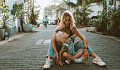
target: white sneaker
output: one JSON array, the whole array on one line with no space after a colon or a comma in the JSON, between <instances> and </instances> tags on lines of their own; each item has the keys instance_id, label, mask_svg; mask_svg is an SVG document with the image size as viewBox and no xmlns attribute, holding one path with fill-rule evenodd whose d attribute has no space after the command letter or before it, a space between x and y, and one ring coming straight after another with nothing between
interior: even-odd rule
<instances>
[{"instance_id":1,"label":"white sneaker","mask_svg":"<svg viewBox=\"0 0 120 70\"><path fill-rule=\"evenodd\" d=\"M78 62L75 63L85 63L84 58L85 57L76 58L78 59Z\"/></svg>"},{"instance_id":2,"label":"white sneaker","mask_svg":"<svg viewBox=\"0 0 120 70\"><path fill-rule=\"evenodd\" d=\"M72 63L71 62L71 60L68 59L64 61L67 63L68 64Z\"/></svg>"},{"instance_id":3,"label":"white sneaker","mask_svg":"<svg viewBox=\"0 0 120 70\"><path fill-rule=\"evenodd\" d=\"M46 60L45 66L44 64L43 69L50 69L50 68L53 64L53 60L48 58Z\"/></svg>"},{"instance_id":4,"label":"white sneaker","mask_svg":"<svg viewBox=\"0 0 120 70\"><path fill-rule=\"evenodd\" d=\"M93 59L93 63L94 63L100 66L106 66L106 64L99 58L101 57L95 57L97 58Z\"/></svg>"}]
</instances>

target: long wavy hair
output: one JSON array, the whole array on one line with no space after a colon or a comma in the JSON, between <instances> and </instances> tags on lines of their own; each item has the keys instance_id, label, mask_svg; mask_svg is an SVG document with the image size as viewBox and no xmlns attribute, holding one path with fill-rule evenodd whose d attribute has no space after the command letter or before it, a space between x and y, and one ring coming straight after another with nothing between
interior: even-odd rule
<instances>
[{"instance_id":1,"label":"long wavy hair","mask_svg":"<svg viewBox=\"0 0 120 70\"><path fill-rule=\"evenodd\" d=\"M70 28L73 32L72 27L73 26L75 26L75 21L73 17L73 14L69 11L67 10L63 12L61 16L60 26L56 29L61 29L65 28L65 19L68 15L69 16L71 21L70 26Z\"/></svg>"}]
</instances>

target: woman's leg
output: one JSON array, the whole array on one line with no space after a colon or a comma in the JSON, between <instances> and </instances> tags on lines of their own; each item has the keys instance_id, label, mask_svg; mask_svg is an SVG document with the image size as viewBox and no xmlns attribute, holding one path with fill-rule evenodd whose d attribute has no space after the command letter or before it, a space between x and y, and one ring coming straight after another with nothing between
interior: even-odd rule
<instances>
[{"instance_id":1,"label":"woman's leg","mask_svg":"<svg viewBox=\"0 0 120 70\"><path fill-rule=\"evenodd\" d=\"M74 63L79 63L83 62L83 59L81 58L77 58L71 55L66 52L64 52L63 55L63 57L70 60L76 62ZM76 55L78 56L77 53ZM69 62L68 64L70 64ZM80 56L79 55L79 57L80 57Z\"/></svg>"},{"instance_id":2,"label":"woman's leg","mask_svg":"<svg viewBox=\"0 0 120 70\"><path fill-rule=\"evenodd\" d=\"M86 47L88 47L88 51L90 55L94 58L93 61L93 63L98 64L100 66L105 66L106 64L102 61L100 57L97 56L89 46ZM81 47L84 51L84 46L82 41L80 41L76 43L75 46L76 47L78 48L76 50L80 49Z\"/></svg>"},{"instance_id":3,"label":"woman's leg","mask_svg":"<svg viewBox=\"0 0 120 70\"><path fill-rule=\"evenodd\" d=\"M63 53L63 57L66 59L68 59L74 61L75 61L75 59L80 57L81 55L82 57L83 51L81 50L77 52L76 52L74 56L71 55L66 52Z\"/></svg>"},{"instance_id":4,"label":"woman's leg","mask_svg":"<svg viewBox=\"0 0 120 70\"><path fill-rule=\"evenodd\" d=\"M94 58L98 57L93 51L90 55Z\"/></svg>"},{"instance_id":5,"label":"woman's leg","mask_svg":"<svg viewBox=\"0 0 120 70\"><path fill-rule=\"evenodd\" d=\"M49 69L53 64L53 60L52 59L54 55L54 51L51 45L51 43L50 43L47 55L47 57L45 65L44 64L43 69Z\"/></svg>"},{"instance_id":6,"label":"woman's leg","mask_svg":"<svg viewBox=\"0 0 120 70\"><path fill-rule=\"evenodd\" d=\"M64 52L63 55L63 57L70 60L75 61L75 57L74 57L66 52Z\"/></svg>"},{"instance_id":7,"label":"woman's leg","mask_svg":"<svg viewBox=\"0 0 120 70\"><path fill-rule=\"evenodd\" d=\"M49 48L47 54L47 58L52 59L54 55L55 52L54 51L50 42Z\"/></svg>"},{"instance_id":8,"label":"woman's leg","mask_svg":"<svg viewBox=\"0 0 120 70\"><path fill-rule=\"evenodd\" d=\"M84 46L82 41L80 40L76 43L77 49L75 50L79 50L81 47L84 51ZM88 47L88 51L90 55L94 58L98 57L97 56L89 46Z\"/></svg>"},{"instance_id":9,"label":"woman's leg","mask_svg":"<svg viewBox=\"0 0 120 70\"><path fill-rule=\"evenodd\" d=\"M79 50L81 51L76 52L74 56L72 57L78 58L82 56L83 54L83 50Z\"/></svg>"},{"instance_id":10,"label":"woman's leg","mask_svg":"<svg viewBox=\"0 0 120 70\"><path fill-rule=\"evenodd\" d=\"M79 49L83 49L84 52L84 45L82 41L80 40L76 43L75 44L75 51L78 51ZM94 51L89 47L91 46L87 46L88 48L88 53L90 54Z\"/></svg>"}]
</instances>

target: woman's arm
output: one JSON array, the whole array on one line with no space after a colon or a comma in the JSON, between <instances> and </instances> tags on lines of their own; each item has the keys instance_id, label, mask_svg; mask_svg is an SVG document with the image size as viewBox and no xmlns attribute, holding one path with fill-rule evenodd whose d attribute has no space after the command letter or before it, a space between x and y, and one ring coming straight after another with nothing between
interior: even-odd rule
<instances>
[{"instance_id":1,"label":"woman's arm","mask_svg":"<svg viewBox=\"0 0 120 70\"><path fill-rule=\"evenodd\" d=\"M57 55L58 53L58 51L57 51L55 43L56 37L57 32L55 32L51 39L51 43L52 47L54 50Z\"/></svg>"},{"instance_id":2,"label":"woman's arm","mask_svg":"<svg viewBox=\"0 0 120 70\"><path fill-rule=\"evenodd\" d=\"M56 56L56 63L59 59L58 52L56 48L56 43L55 45L56 41L55 43L56 39L56 36L57 32L55 32L51 39L51 43L52 47L55 52Z\"/></svg>"},{"instance_id":3,"label":"woman's arm","mask_svg":"<svg viewBox=\"0 0 120 70\"><path fill-rule=\"evenodd\" d=\"M85 37L77 30L77 29L76 27L75 34L77 34L78 38L79 36L82 41L83 41L84 47L87 47L87 41Z\"/></svg>"},{"instance_id":4,"label":"woman's arm","mask_svg":"<svg viewBox=\"0 0 120 70\"><path fill-rule=\"evenodd\" d=\"M78 31L76 27L73 27L73 28L75 32L76 35L77 33L77 37L78 35L83 42L85 48L86 46L87 48L87 41L85 37ZM86 49L84 49L84 56L85 60L87 60L89 55L88 50Z\"/></svg>"},{"instance_id":5,"label":"woman's arm","mask_svg":"<svg viewBox=\"0 0 120 70\"><path fill-rule=\"evenodd\" d=\"M84 47L87 47L87 41L85 37L81 34L75 26L73 26L72 29L74 30L75 34L74 33L73 38L75 38L77 36L83 41Z\"/></svg>"},{"instance_id":6,"label":"woman's arm","mask_svg":"<svg viewBox=\"0 0 120 70\"><path fill-rule=\"evenodd\" d=\"M60 57L58 64L59 62L59 65L63 65L62 59L62 55L64 51L64 50L61 49L59 53L59 57Z\"/></svg>"},{"instance_id":7,"label":"woman's arm","mask_svg":"<svg viewBox=\"0 0 120 70\"><path fill-rule=\"evenodd\" d=\"M73 39L77 37L77 34L73 33L75 34L72 35Z\"/></svg>"}]
</instances>

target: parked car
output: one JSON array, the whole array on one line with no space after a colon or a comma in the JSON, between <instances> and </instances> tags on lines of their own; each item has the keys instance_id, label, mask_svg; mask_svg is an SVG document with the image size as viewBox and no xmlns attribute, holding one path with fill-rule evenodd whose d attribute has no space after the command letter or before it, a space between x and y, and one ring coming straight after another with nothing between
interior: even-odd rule
<instances>
[{"instance_id":1,"label":"parked car","mask_svg":"<svg viewBox=\"0 0 120 70\"><path fill-rule=\"evenodd\" d=\"M49 20L49 23L47 24L51 25L55 25L55 20Z\"/></svg>"}]
</instances>

